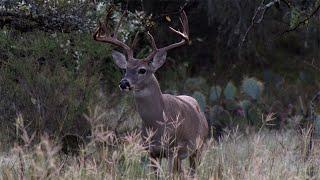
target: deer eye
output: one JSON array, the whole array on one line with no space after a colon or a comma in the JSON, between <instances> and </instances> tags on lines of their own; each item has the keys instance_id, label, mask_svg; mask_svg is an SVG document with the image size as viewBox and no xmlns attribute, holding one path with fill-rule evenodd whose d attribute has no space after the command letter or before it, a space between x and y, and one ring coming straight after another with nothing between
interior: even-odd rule
<instances>
[{"instance_id":1,"label":"deer eye","mask_svg":"<svg viewBox=\"0 0 320 180\"><path fill-rule=\"evenodd\" d=\"M139 69L138 72L138 74L145 74L146 73L146 69Z\"/></svg>"}]
</instances>

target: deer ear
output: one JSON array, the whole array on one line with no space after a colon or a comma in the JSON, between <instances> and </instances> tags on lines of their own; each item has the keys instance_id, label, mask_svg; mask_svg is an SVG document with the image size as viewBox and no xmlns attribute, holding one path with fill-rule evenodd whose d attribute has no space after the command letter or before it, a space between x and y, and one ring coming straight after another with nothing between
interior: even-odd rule
<instances>
[{"instance_id":1,"label":"deer ear","mask_svg":"<svg viewBox=\"0 0 320 180\"><path fill-rule=\"evenodd\" d=\"M151 61L151 65L154 71L155 71L163 65L166 59L167 52L165 51L160 51L156 53L154 57L152 63Z\"/></svg>"},{"instance_id":2,"label":"deer ear","mask_svg":"<svg viewBox=\"0 0 320 180\"><path fill-rule=\"evenodd\" d=\"M112 56L115 63L119 68L124 69L127 67L127 63L125 55L117 51L112 50L114 51L112 51Z\"/></svg>"}]
</instances>

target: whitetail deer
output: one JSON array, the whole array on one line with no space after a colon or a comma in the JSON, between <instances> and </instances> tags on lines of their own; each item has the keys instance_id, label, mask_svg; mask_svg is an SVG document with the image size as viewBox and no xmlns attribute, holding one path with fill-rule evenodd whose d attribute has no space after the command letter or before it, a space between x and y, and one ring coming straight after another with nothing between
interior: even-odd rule
<instances>
[{"instance_id":1,"label":"whitetail deer","mask_svg":"<svg viewBox=\"0 0 320 180\"><path fill-rule=\"evenodd\" d=\"M113 44L124 49L126 55L116 51L112 52L113 59L116 65L123 69L127 69L124 78L120 81L119 86L121 90L129 91L132 90L134 95L136 106L139 114L142 120L142 136L145 142L147 139L149 130L153 130L154 134L148 141L149 145L148 149L152 158L159 160L164 157L168 158L170 172L177 171L182 173L181 163L182 159L189 158L192 175L195 171L196 163L199 157L200 150L208 134L208 124L204 114L200 109L199 105L195 99L187 95L176 96L168 94L162 94L157 80L154 74L165 62L167 51L185 44L189 42L189 35L188 20L184 11L182 10L180 20L182 25L183 31L181 32L170 27L171 31L183 38L181 41L162 48L157 48L155 41L152 35L148 32L149 39L153 50L145 59L137 59L133 57L133 49L117 39L117 33L121 19L117 26L114 33L107 32L106 22L103 26L100 22L100 25L93 36L96 41ZM169 140L168 146L164 147L162 142L165 137Z\"/></svg>"}]
</instances>

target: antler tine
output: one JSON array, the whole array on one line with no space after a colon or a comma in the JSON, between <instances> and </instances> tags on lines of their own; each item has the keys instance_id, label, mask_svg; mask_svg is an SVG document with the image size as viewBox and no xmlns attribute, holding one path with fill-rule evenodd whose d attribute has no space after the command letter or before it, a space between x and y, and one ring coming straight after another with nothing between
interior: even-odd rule
<instances>
[{"instance_id":1,"label":"antler tine","mask_svg":"<svg viewBox=\"0 0 320 180\"><path fill-rule=\"evenodd\" d=\"M158 49L155 42L154 38L148 30L147 34L149 38L148 39L150 43L152 48L152 52L145 58L146 61L150 61L158 51Z\"/></svg>"},{"instance_id":2,"label":"antler tine","mask_svg":"<svg viewBox=\"0 0 320 180\"><path fill-rule=\"evenodd\" d=\"M180 22L182 23L185 34L187 34L189 38L189 25L187 16L185 12L186 11L182 11L182 17L180 17L184 19L182 21L180 18ZM189 42L189 39L188 40Z\"/></svg>"},{"instance_id":3,"label":"antler tine","mask_svg":"<svg viewBox=\"0 0 320 180\"><path fill-rule=\"evenodd\" d=\"M149 37L149 40L151 44L153 50L157 50L158 49L155 42L154 38L148 30L148 33L147 33Z\"/></svg>"},{"instance_id":4,"label":"antler tine","mask_svg":"<svg viewBox=\"0 0 320 180\"><path fill-rule=\"evenodd\" d=\"M123 13L114 31L114 33L109 33L108 30L107 26L108 18L111 13L111 10L109 10L107 14L106 19L104 24L99 21L99 25L97 29L94 33L93 36L94 40L98 41L99 42L109 43L122 48L124 49L128 57L128 61L129 60L133 59L133 51L129 46L117 39L117 33L126 11ZM103 36L101 35L102 31L102 29L104 34Z\"/></svg>"},{"instance_id":5,"label":"antler tine","mask_svg":"<svg viewBox=\"0 0 320 180\"><path fill-rule=\"evenodd\" d=\"M159 50L163 51L167 51L174 48L184 45L184 44L189 42L189 31L188 20L185 11L182 11L181 13L180 22L182 26L182 32L175 29L171 27L169 27L170 30L175 33L182 37L182 39L181 41L167 46L160 49Z\"/></svg>"},{"instance_id":6,"label":"antler tine","mask_svg":"<svg viewBox=\"0 0 320 180\"><path fill-rule=\"evenodd\" d=\"M172 31L186 38L189 36L189 29L188 20L185 12L183 11L182 10L181 17L179 19L182 26L182 32L179 31L174 29L175 28L170 27L168 28Z\"/></svg>"},{"instance_id":7,"label":"antler tine","mask_svg":"<svg viewBox=\"0 0 320 180\"><path fill-rule=\"evenodd\" d=\"M172 31L182 37L182 39L181 41L164 47L159 49L157 47L154 39L152 35L148 32L149 40L151 44L153 50L152 51L148 56L146 59L147 60L151 60L157 52L162 51L167 51L183 45L189 42L189 30L188 19L186 14L184 10L182 10L180 20L180 22L182 26L182 32L174 29L175 28L170 27L168 28Z\"/></svg>"}]
</instances>

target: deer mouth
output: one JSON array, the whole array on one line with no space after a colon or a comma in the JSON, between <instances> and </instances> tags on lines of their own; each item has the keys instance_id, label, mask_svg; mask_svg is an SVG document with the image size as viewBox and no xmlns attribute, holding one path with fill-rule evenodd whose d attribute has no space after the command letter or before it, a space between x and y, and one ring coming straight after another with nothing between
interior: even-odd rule
<instances>
[{"instance_id":1,"label":"deer mouth","mask_svg":"<svg viewBox=\"0 0 320 180\"><path fill-rule=\"evenodd\" d=\"M119 87L121 91L129 91L133 89L133 85L132 87L131 84L127 79L122 79L119 84Z\"/></svg>"},{"instance_id":2,"label":"deer mouth","mask_svg":"<svg viewBox=\"0 0 320 180\"><path fill-rule=\"evenodd\" d=\"M132 90L132 87L127 86L124 88L123 88L119 86L119 88L121 91L125 91L128 92Z\"/></svg>"},{"instance_id":3,"label":"deer mouth","mask_svg":"<svg viewBox=\"0 0 320 180\"><path fill-rule=\"evenodd\" d=\"M133 86L129 86L121 87L119 84L119 88L121 91L130 92L128 91L136 90Z\"/></svg>"}]
</instances>

